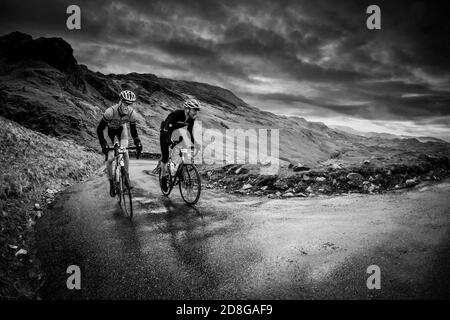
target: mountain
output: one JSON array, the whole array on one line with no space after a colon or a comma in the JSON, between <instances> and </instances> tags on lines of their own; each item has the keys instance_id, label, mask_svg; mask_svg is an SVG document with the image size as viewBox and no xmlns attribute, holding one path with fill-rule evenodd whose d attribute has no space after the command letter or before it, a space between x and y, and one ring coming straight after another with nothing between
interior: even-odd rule
<instances>
[{"instance_id":1,"label":"mountain","mask_svg":"<svg viewBox=\"0 0 450 320\"><path fill-rule=\"evenodd\" d=\"M220 130L231 129L269 128L280 129L279 149L281 159L285 161L314 165L332 158L353 161L358 161L362 158L377 155L381 157L386 155L386 150L393 150L397 153L419 150L422 152L450 154L449 144L438 142L424 144L414 139L393 140L363 137L339 130L334 130L321 123L307 121L303 118L279 116L259 109L250 105L226 89L202 83L161 78L151 74L105 74L91 71L85 66L78 63L69 44L61 38L34 38L19 31L0 37L0 116L13 120L28 128L50 136L70 139L93 150L99 151L96 133L96 127L105 109L118 101L118 93L124 89L134 90L138 96L138 103L134 106L139 118L138 130L142 138L145 150L152 152L159 152L159 127L162 120L172 111L181 107L186 96L196 97L203 105L200 117L204 128Z\"/></svg>"}]
</instances>

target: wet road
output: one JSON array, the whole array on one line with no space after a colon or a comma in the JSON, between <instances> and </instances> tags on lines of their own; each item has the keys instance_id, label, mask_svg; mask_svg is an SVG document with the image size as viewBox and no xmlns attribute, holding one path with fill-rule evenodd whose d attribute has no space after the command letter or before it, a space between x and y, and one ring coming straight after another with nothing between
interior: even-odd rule
<instances>
[{"instance_id":1,"label":"wet road","mask_svg":"<svg viewBox=\"0 0 450 320\"><path fill-rule=\"evenodd\" d=\"M356 195L283 200L235 196L221 193L215 190L204 190L196 209L185 205L176 187L168 199L160 193L156 176L145 173L155 167L155 162L134 160L131 165L131 177L135 186L135 215L133 223L124 218L116 200L109 197L105 177L100 174L59 194L37 225L38 256L46 273L46 282L40 293L43 299L333 299L450 298L450 199L450 180L434 185L382 195ZM68 290L66 285L68 265L78 265L81 270L81 290ZM381 290L369 290L366 285L367 269L371 265L378 265L381 271Z\"/></svg>"}]
</instances>

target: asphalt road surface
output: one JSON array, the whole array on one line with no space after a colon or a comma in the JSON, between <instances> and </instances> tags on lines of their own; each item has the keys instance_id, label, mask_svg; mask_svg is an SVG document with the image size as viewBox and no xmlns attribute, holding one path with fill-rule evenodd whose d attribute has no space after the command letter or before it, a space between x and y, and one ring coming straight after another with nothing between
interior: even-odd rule
<instances>
[{"instance_id":1,"label":"asphalt road surface","mask_svg":"<svg viewBox=\"0 0 450 320\"><path fill-rule=\"evenodd\" d=\"M265 198L234 196L215 190L203 190L200 200L195 208L185 205L176 187L168 198L164 197L159 189L157 176L148 174L156 165L155 161L133 160L130 167L134 190L135 217L132 223L124 217L116 200L108 195L106 176L102 173L59 194L45 214L38 222L38 255L46 275L46 282L40 293L43 299L371 299L450 298L450 179L438 184L418 187L412 190L376 195L353 194L344 196L274 200ZM69 276L66 272L69 265L78 265L81 271L81 290L69 290L65 284ZM381 289L368 289L366 284L369 275L366 268L376 264L381 270Z\"/></svg>"}]
</instances>

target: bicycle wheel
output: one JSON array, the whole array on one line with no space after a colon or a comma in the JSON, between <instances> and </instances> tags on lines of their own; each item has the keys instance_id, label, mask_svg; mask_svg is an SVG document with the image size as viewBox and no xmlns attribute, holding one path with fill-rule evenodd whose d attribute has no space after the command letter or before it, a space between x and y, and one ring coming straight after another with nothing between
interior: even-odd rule
<instances>
[{"instance_id":1,"label":"bicycle wheel","mask_svg":"<svg viewBox=\"0 0 450 320\"><path fill-rule=\"evenodd\" d=\"M128 217L131 222L133 215L132 194L130 186L130 183L128 174L125 168L122 167L121 172L121 187L122 191L121 193L122 197L122 201L121 205L125 215L126 216Z\"/></svg>"},{"instance_id":2,"label":"bicycle wheel","mask_svg":"<svg viewBox=\"0 0 450 320\"><path fill-rule=\"evenodd\" d=\"M186 203L190 205L193 205L197 203L200 197L201 189L201 179L197 169L193 164L183 164L183 166L179 172L180 177L179 187L181 196Z\"/></svg>"},{"instance_id":3,"label":"bicycle wheel","mask_svg":"<svg viewBox=\"0 0 450 320\"><path fill-rule=\"evenodd\" d=\"M123 193L121 181L121 176L122 176L121 172L120 167L117 166L115 170L114 178L115 190L116 195L118 198L119 205L121 205L122 201L122 193Z\"/></svg>"},{"instance_id":4,"label":"bicycle wheel","mask_svg":"<svg viewBox=\"0 0 450 320\"><path fill-rule=\"evenodd\" d=\"M165 181L163 181L162 176L162 171L160 168L159 173L159 182L160 188L163 194L163 195L167 196L171 193L173 186L172 182L172 178L170 170L168 167L169 162L166 164L165 164L167 166L167 175ZM163 164L161 164L161 165L165 165Z\"/></svg>"}]
</instances>

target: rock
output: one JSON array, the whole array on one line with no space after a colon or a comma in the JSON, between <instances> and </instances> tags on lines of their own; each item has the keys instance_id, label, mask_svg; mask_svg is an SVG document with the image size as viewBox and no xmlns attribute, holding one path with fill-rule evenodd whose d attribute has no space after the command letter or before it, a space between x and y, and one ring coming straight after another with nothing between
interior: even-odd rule
<instances>
[{"instance_id":1,"label":"rock","mask_svg":"<svg viewBox=\"0 0 450 320\"><path fill-rule=\"evenodd\" d=\"M311 193L313 193L313 190L311 186L307 186L309 187L306 189L306 192Z\"/></svg>"},{"instance_id":2,"label":"rock","mask_svg":"<svg viewBox=\"0 0 450 320\"><path fill-rule=\"evenodd\" d=\"M34 208L35 211L41 210L39 203L35 203Z\"/></svg>"},{"instance_id":3,"label":"rock","mask_svg":"<svg viewBox=\"0 0 450 320\"><path fill-rule=\"evenodd\" d=\"M307 181L311 180L309 179L311 178L307 175L303 175L302 180Z\"/></svg>"},{"instance_id":4,"label":"rock","mask_svg":"<svg viewBox=\"0 0 450 320\"><path fill-rule=\"evenodd\" d=\"M242 190L246 190L252 188L252 185L250 184L245 184L242 188Z\"/></svg>"},{"instance_id":5,"label":"rock","mask_svg":"<svg viewBox=\"0 0 450 320\"><path fill-rule=\"evenodd\" d=\"M318 182L322 182L326 181L326 178L324 177L316 177L315 181Z\"/></svg>"},{"instance_id":6,"label":"rock","mask_svg":"<svg viewBox=\"0 0 450 320\"><path fill-rule=\"evenodd\" d=\"M241 167L239 168L235 171L235 173L236 175L240 173L242 171L242 167Z\"/></svg>"},{"instance_id":7,"label":"rock","mask_svg":"<svg viewBox=\"0 0 450 320\"><path fill-rule=\"evenodd\" d=\"M282 197L286 198L290 197L294 197L294 194L291 192L287 192L283 194L282 193Z\"/></svg>"},{"instance_id":8,"label":"rock","mask_svg":"<svg viewBox=\"0 0 450 320\"><path fill-rule=\"evenodd\" d=\"M289 166L290 169L294 170L294 172L306 171L310 169L311 169L311 168L304 165L300 163L298 163L295 165Z\"/></svg>"},{"instance_id":9,"label":"rock","mask_svg":"<svg viewBox=\"0 0 450 320\"><path fill-rule=\"evenodd\" d=\"M212 175L212 173L213 172L209 171L205 174L207 174L208 179L210 179Z\"/></svg>"},{"instance_id":10,"label":"rock","mask_svg":"<svg viewBox=\"0 0 450 320\"><path fill-rule=\"evenodd\" d=\"M336 170L342 169L342 167L338 164L332 164L331 167L331 169Z\"/></svg>"},{"instance_id":11,"label":"rock","mask_svg":"<svg viewBox=\"0 0 450 320\"><path fill-rule=\"evenodd\" d=\"M295 193L294 196L297 197L307 197L307 195L303 193Z\"/></svg>"},{"instance_id":12,"label":"rock","mask_svg":"<svg viewBox=\"0 0 450 320\"><path fill-rule=\"evenodd\" d=\"M278 197L282 194L280 193L282 192L278 191L274 194Z\"/></svg>"},{"instance_id":13,"label":"rock","mask_svg":"<svg viewBox=\"0 0 450 320\"><path fill-rule=\"evenodd\" d=\"M310 169L310 167L305 166L300 164L296 165L292 168L294 172L298 172L311 170Z\"/></svg>"},{"instance_id":14,"label":"rock","mask_svg":"<svg viewBox=\"0 0 450 320\"><path fill-rule=\"evenodd\" d=\"M22 249L21 249L15 253L16 258L17 257L21 255L27 255L28 253L26 250Z\"/></svg>"},{"instance_id":15,"label":"rock","mask_svg":"<svg viewBox=\"0 0 450 320\"><path fill-rule=\"evenodd\" d=\"M413 179L408 179L405 183L406 187L412 187L418 184L419 183L417 179L415 178Z\"/></svg>"},{"instance_id":16,"label":"rock","mask_svg":"<svg viewBox=\"0 0 450 320\"><path fill-rule=\"evenodd\" d=\"M370 164L370 160L364 160L363 163L365 165L369 165Z\"/></svg>"},{"instance_id":17,"label":"rock","mask_svg":"<svg viewBox=\"0 0 450 320\"><path fill-rule=\"evenodd\" d=\"M362 175L358 173L352 173L354 172L350 173L349 173L346 178L349 180L349 184L355 186L361 186L363 183L364 179Z\"/></svg>"},{"instance_id":18,"label":"rock","mask_svg":"<svg viewBox=\"0 0 450 320\"><path fill-rule=\"evenodd\" d=\"M268 189L268 186L263 186L260 190L264 191Z\"/></svg>"},{"instance_id":19,"label":"rock","mask_svg":"<svg viewBox=\"0 0 450 320\"><path fill-rule=\"evenodd\" d=\"M279 180L273 185L277 188L281 190L287 190L289 187L287 183L285 182L287 181Z\"/></svg>"}]
</instances>

